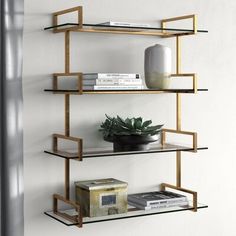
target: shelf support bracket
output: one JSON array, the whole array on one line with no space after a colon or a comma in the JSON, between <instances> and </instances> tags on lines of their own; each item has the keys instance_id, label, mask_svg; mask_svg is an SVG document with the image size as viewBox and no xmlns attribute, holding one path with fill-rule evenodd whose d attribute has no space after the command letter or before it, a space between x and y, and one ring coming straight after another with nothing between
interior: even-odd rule
<instances>
[{"instance_id":1,"label":"shelf support bracket","mask_svg":"<svg viewBox=\"0 0 236 236\"><path fill-rule=\"evenodd\" d=\"M60 195L56 194L54 194L53 197L53 210L54 214L55 214L73 223L76 223L79 228L81 228L83 223L82 216L81 206L78 204L72 201L67 199ZM77 215L72 216L63 212L58 210L58 201L61 201L71 206L76 210L77 214Z\"/></svg>"},{"instance_id":2,"label":"shelf support bracket","mask_svg":"<svg viewBox=\"0 0 236 236\"><path fill-rule=\"evenodd\" d=\"M166 133L174 133L179 134L192 136L192 151L190 152L197 152L197 133L195 132L185 131L170 129L162 129L162 137L161 142L163 146L166 142Z\"/></svg>"},{"instance_id":3,"label":"shelf support bracket","mask_svg":"<svg viewBox=\"0 0 236 236\"><path fill-rule=\"evenodd\" d=\"M77 90L73 89L66 89L68 90L68 94L77 94L82 95L83 93L83 86L82 73L80 72L74 72L72 73L54 73L53 76L53 90L59 90L62 88L59 88L58 83L58 79L61 77L76 77L77 81ZM72 78L68 78L66 79L70 79Z\"/></svg>"},{"instance_id":4,"label":"shelf support bracket","mask_svg":"<svg viewBox=\"0 0 236 236\"><path fill-rule=\"evenodd\" d=\"M78 152L77 153L79 162L80 161L82 161L83 145L83 141L82 139L77 137L67 136L59 134L53 134L53 151L56 152L60 152L60 150L58 148L58 139L62 139L75 142L77 144L77 148ZM68 156L72 154L73 154L75 153L71 153L63 151L61 151L65 154L68 154Z\"/></svg>"},{"instance_id":5,"label":"shelf support bracket","mask_svg":"<svg viewBox=\"0 0 236 236\"><path fill-rule=\"evenodd\" d=\"M177 73L179 74L175 73L177 74L171 74L171 77L191 77L192 79L192 85L193 93L196 94L198 89L197 86L197 74L195 73Z\"/></svg>"},{"instance_id":6,"label":"shelf support bracket","mask_svg":"<svg viewBox=\"0 0 236 236\"><path fill-rule=\"evenodd\" d=\"M176 186L165 183L162 183L161 186L161 190L163 191L167 189L165 188L168 188L183 192L187 193L192 195L193 199L193 207L192 211L196 212L197 210L197 192L191 190Z\"/></svg>"},{"instance_id":7,"label":"shelf support bracket","mask_svg":"<svg viewBox=\"0 0 236 236\"><path fill-rule=\"evenodd\" d=\"M170 18L165 19L161 20L162 33L164 34L163 37L170 37L190 35L192 34L193 35L197 33L197 16L194 14L190 15L188 15L176 17ZM169 32L167 33L166 27L167 23L172 22L184 20L188 20L186 19L192 19L192 32L188 33L184 32L185 33L169 33Z\"/></svg>"},{"instance_id":8,"label":"shelf support bracket","mask_svg":"<svg viewBox=\"0 0 236 236\"><path fill-rule=\"evenodd\" d=\"M61 29L54 28L53 31L55 33L63 32L69 30L74 30L81 29L83 26L83 10L82 6L77 6L79 7L75 7L68 9L56 12L53 13L53 24L54 26L58 25L58 20L59 16L72 13L77 13L77 19L76 26L69 27Z\"/></svg>"},{"instance_id":9,"label":"shelf support bracket","mask_svg":"<svg viewBox=\"0 0 236 236\"><path fill-rule=\"evenodd\" d=\"M53 134L53 151L56 152L60 152L60 150L58 150L58 139L62 139L76 142L77 144L78 151L77 153L79 162L80 161L82 161L83 145L82 139L65 135L57 134ZM65 162L65 197L68 201L70 198L70 159L66 159ZM63 151L63 153L69 156L70 154L69 152Z\"/></svg>"}]
</instances>

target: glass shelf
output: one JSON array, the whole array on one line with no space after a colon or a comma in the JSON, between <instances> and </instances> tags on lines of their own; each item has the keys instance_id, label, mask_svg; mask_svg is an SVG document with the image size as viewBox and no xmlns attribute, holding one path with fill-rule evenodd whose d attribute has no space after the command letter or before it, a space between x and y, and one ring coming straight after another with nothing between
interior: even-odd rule
<instances>
[{"instance_id":1,"label":"glass shelf","mask_svg":"<svg viewBox=\"0 0 236 236\"><path fill-rule=\"evenodd\" d=\"M146 210L142 210L129 206L128 211L127 213L121 214L112 215L97 217L84 217L83 220L83 224L96 223L100 222L116 220L130 218L147 216L161 214L177 212L191 210L194 208L190 205L186 206L180 206L164 208L160 209ZM52 211L46 211L48 212L44 212L47 216L51 217L56 220L68 226L71 226L78 225L78 223L73 223L60 216L56 214ZM74 216L78 213L73 209L69 210L60 211L60 212L70 214L68 215ZM200 209L207 208L208 206L204 204L198 203L198 207L196 208Z\"/></svg>"},{"instance_id":2,"label":"glass shelf","mask_svg":"<svg viewBox=\"0 0 236 236\"><path fill-rule=\"evenodd\" d=\"M141 90L84 90L83 89L82 94L149 94L168 93L194 93L194 90L192 89L143 89ZM44 89L45 92L52 92L58 94L70 94L79 95L80 90L70 90L56 89L58 90L52 89ZM204 91L208 91L208 89L198 89L197 91L201 92Z\"/></svg>"},{"instance_id":3,"label":"glass shelf","mask_svg":"<svg viewBox=\"0 0 236 236\"><path fill-rule=\"evenodd\" d=\"M59 32L70 31L82 32L101 33L111 33L124 34L145 35L156 36L171 37L181 35L189 35L194 34L194 30L192 29L171 28L151 27L141 27L119 26L113 26L98 24L83 24L83 28L75 28L80 25L79 24L73 23L66 23L62 24L52 26L46 27L45 26L44 30L49 30L53 29L56 30L55 33ZM198 33L209 33L207 32L209 31L200 29L201 30L197 30Z\"/></svg>"},{"instance_id":4,"label":"glass shelf","mask_svg":"<svg viewBox=\"0 0 236 236\"><path fill-rule=\"evenodd\" d=\"M149 150L141 151L118 152L114 152L111 148L100 148L88 150L84 150L82 158L92 158L110 156L115 156L130 155L139 154L160 153L168 152L185 151L193 151L193 147L182 146L173 144L169 144L167 143L163 145L160 144L158 145L151 144ZM45 153L49 154L68 159L73 159L78 160L78 155L77 153L70 150L62 151L58 151L46 150ZM201 146L203 147L198 147L198 150L205 150L209 147L205 147Z\"/></svg>"}]
</instances>

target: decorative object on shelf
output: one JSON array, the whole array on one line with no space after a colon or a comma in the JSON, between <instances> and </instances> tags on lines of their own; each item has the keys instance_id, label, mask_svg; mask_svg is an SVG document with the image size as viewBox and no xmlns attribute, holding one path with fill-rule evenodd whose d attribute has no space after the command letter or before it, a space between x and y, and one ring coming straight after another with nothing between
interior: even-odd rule
<instances>
[{"instance_id":1,"label":"decorative object on shelf","mask_svg":"<svg viewBox=\"0 0 236 236\"><path fill-rule=\"evenodd\" d=\"M106 115L107 119L101 125L101 129L99 130L103 132L104 141L113 142L113 148L115 152L129 151L133 151L148 150L149 146L148 145L149 143L157 141L163 125L149 126L152 124L152 120L143 121L142 117L134 118L126 118L125 120L118 116L113 118Z\"/></svg>"},{"instance_id":2,"label":"decorative object on shelf","mask_svg":"<svg viewBox=\"0 0 236 236\"><path fill-rule=\"evenodd\" d=\"M106 179L101 179L75 182L76 191L76 200L77 204L81 205L82 211L83 216L92 217L103 216L116 214L127 213L127 189L128 183L116 179L110 178Z\"/></svg>"},{"instance_id":3,"label":"decorative object on shelf","mask_svg":"<svg viewBox=\"0 0 236 236\"><path fill-rule=\"evenodd\" d=\"M133 194L128 195L128 204L135 207L139 209L146 210L158 209L171 207L182 206L187 206L188 204L188 200L186 196L172 192L168 191L155 191L153 192L149 192Z\"/></svg>"},{"instance_id":4,"label":"decorative object on shelf","mask_svg":"<svg viewBox=\"0 0 236 236\"><path fill-rule=\"evenodd\" d=\"M169 89L170 85L171 73L171 49L165 46L158 44L154 45L145 49L145 78L146 86L151 89Z\"/></svg>"}]
</instances>

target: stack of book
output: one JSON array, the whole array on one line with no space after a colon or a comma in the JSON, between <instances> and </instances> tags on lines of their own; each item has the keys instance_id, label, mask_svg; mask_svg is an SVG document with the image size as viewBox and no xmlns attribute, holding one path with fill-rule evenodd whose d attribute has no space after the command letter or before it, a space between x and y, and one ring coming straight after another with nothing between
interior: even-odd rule
<instances>
[{"instance_id":1,"label":"stack of book","mask_svg":"<svg viewBox=\"0 0 236 236\"><path fill-rule=\"evenodd\" d=\"M156 191L152 192L148 192L144 193L132 194L128 195L128 204L135 207L139 209L146 210L159 209L163 208L180 206L184 206L188 205L188 200L186 196L171 192L167 191Z\"/></svg>"},{"instance_id":2,"label":"stack of book","mask_svg":"<svg viewBox=\"0 0 236 236\"><path fill-rule=\"evenodd\" d=\"M85 73L87 74L83 74L83 90L138 90L143 89L143 85L142 80L140 74L128 73L129 74L115 73Z\"/></svg>"}]
</instances>

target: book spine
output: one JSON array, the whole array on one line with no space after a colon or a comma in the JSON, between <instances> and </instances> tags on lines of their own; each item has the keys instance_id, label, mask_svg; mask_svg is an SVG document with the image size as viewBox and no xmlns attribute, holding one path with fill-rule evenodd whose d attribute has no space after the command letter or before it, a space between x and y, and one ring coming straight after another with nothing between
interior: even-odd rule
<instances>
[{"instance_id":1,"label":"book spine","mask_svg":"<svg viewBox=\"0 0 236 236\"><path fill-rule=\"evenodd\" d=\"M96 74L84 74L83 77L85 79L112 79L110 78L117 79L139 79L141 78L140 74L127 74L111 73L100 73Z\"/></svg>"},{"instance_id":2,"label":"book spine","mask_svg":"<svg viewBox=\"0 0 236 236\"><path fill-rule=\"evenodd\" d=\"M136 27L150 27L150 25L148 24L140 24L136 23L138 24L134 23L129 23L115 22L110 22L110 24L108 25L113 26L121 26Z\"/></svg>"},{"instance_id":3,"label":"book spine","mask_svg":"<svg viewBox=\"0 0 236 236\"><path fill-rule=\"evenodd\" d=\"M140 79L97 79L96 81L96 85L142 85L142 80Z\"/></svg>"},{"instance_id":4,"label":"book spine","mask_svg":"<svg viewBox=\"0 0 236 236\"><path fill-rule=\"evenodd\" d=\"M112 26L124 26L139 27L150 27L150 24L143 23L139 23L125 22L120 22L110 21L108 22L100 23L97 25Z\"/></svg>"},{"instance_id":5,"label":"book spine","mask_svg":"<svg viewBox=\"0 0 236 236\"><path fill-rule=\"evenodd\" d=\"M150 206L160 205L167 204L176 204L180 203L185 202L187 201L187 197L183 198L175 199L170 199L158 202L159 203L155 202L149 202L145 205Z\"/></svg>"},{"instance_id":6,"label":"book spine","mask_svg":"<svg viewBox=\"0 0 236 236\"><path fill-rule=\"evenodd\" d=\"M89 79L84 79L83 81L83 85L107 85L105 86L110 85L142 85L142 80L140 79L93 79L95 80Z\"/></svg>"},{"instance_id":7,"label":"book spine","mask_svg":"<svg viewBox=\"0 0 236 236\"><path fill-rule=\"evenodd\" d=\"M94 88L94 90L132 90L139 89L143 89L143 86L137 85L131 86L133 85L122 86L116 85L118 86L114 86L110 85L112 86L95 85Z\"/></svg>"}]
</instances>

